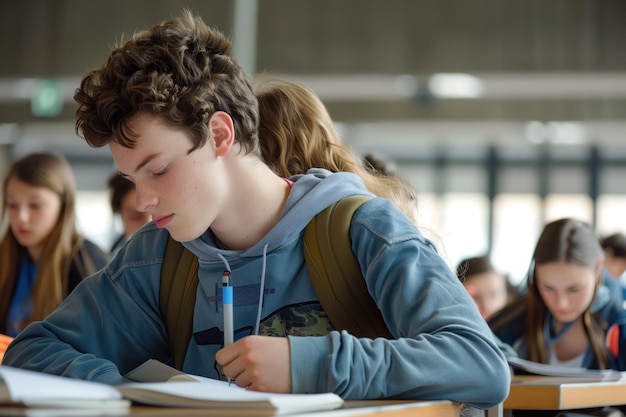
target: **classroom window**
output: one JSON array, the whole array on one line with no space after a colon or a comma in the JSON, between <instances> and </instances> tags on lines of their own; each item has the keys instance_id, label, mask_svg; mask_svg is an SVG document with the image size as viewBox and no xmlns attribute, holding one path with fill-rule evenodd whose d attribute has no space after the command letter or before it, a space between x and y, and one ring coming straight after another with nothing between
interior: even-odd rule
<instances>
[{"instance_id":1,"label":"classroom window","mask_svg":"<svg viewBox=\"0 0 626 417\"><path fill-rule=\"evenodd\" d=\"M617 165L604 166L600 171L599 186L600 190L600 194L596 202L596 228L600 236L603 236L618 232L626 233L626 222L624 216L626 212L626 184L623 179L626 178L626 167ZM623 155L623 153L616 152L612 150L614 155Z\"/></svg>"},{"instance_id":2,"label":"classroom window","mask_svg":"<svg viewBox=\"0 0 626 417\"><path fill-rule=\"evenodd\" d=\"M551 194L545 198L544 214L544 221L547 223L562 218L572 218L584 221L591 224L593 221L593 203L590 197L584 194Z\"/></svg>"},{"instance_id":3,"label":"classroom window","mask_svg":"<svg viewBox=\"0 0 626 417\"><path fill-rule=\"evenodd\" d=\"M494 200L493 209L494 215L492 261L496 269L508 275L511 283L518 285L525 278L536 242L543 224L541 212L541 201L538 195L526 193L516 193L514 194L500 194Z\"/></svg>"},{"instance_id":4,"label":"classroom window","mask_svg":"<svg viewBox=\"0 0 626 417\"><path fill-rule=\"evenodd\" d=\"M434 242L438 248L442 246L442 241L439 235L439 231L440 227L442 210L441 209L441 201L439 197L433 193L420 193L418 196L418 210L417 214L418 228L424 236Z\"/></svg>"},{"instance_id":5,"label":"classroom window","mask_svg":"<svg viewBox=\"0 0 626 417\"><path fill-rule=\"evenodd\" d=\"M98 245L106 252L108 251L116 233L115 224L109 202L108 191L78 191L76 203L77 227L84 236Z\"/></svg>"},{"instance_id":6,"label":"classroom window","mask_svg":"<svg viewBox=\"0 0 626 417\"><path fill-rule=\"evenodd\" d=\"M626 222L625 218L626 208L626 195L622 194L608 194L599 196L597 203L597 218L596 229L600 237L619 232L626 234Z\"/></svg>"},{"instance_id":7,"label":"classroom window","mask_svg":"<svg viewBox=\"0 0 626 417\"><path fill-rule=\"evenodd\" d=\"M451 265L456 266L460 260L466 257L480 255L487 253L489 244L488 238L489 224L488 214L489 210L489 202L487 196L481 193L446 193L442 199L442 216L440 225L441 237L443 244L442 255L449 261Z\"/></svg>"}]
</instances>

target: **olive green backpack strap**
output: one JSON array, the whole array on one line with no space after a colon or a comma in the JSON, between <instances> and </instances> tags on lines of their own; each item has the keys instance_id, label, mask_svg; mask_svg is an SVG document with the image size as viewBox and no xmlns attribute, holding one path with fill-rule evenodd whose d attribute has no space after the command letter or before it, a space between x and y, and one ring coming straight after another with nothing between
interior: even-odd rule
<instances>
[{"instance_id":1,"label":"olive green backpack strap","mask_svg":"<svg viewBox=\"0 0 626 417\"><path fill-rule=\"evenodd\" d=\"M193 318L198 282L198 258L189 251L180 243L169 237L166 246L161 272L161 277L159 301L162 318L166 326L176 368L181 371L189 342L192 336Z\"/></svg>"},{"instance_id":2,"label":"olive green backpack strap","mask_svg":"<svg viewBox=\"0 0 626 417\"><path fill-rule=\"evenodd\" d=\"M338 201L314 217L305 228L303 245L306 264L314 288L322 306L335 328L339 330L346 330L355 336L371 338L382 337L392 338L380 311L369 293L357 259L352 251L349 234L353 213L371 197L367 196L349 196Z\"/></svg>"}]
</instances>

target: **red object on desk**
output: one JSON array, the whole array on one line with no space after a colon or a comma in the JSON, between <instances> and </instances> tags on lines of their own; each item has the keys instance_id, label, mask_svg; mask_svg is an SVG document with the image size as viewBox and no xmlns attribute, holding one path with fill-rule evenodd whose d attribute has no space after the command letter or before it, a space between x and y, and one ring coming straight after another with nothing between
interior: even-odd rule
<instances>
[{"instance_id":1,"label":"red object on desk","mask_svg":"<svg viewBox=\"0 0 626 417\"><path fill-rule=\"evenodd\" d=\"M608 329L606 337L606 343L609 353L616 359L619 354L619 326L613 325Z\"/></svg>"}]
</instances>

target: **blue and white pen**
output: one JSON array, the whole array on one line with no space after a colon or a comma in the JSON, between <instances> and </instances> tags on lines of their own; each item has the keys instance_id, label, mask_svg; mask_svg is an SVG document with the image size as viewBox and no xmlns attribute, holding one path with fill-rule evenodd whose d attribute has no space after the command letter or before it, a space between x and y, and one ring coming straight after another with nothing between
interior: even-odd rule
<instances>
[{"instance_id":1,"label":"blue and white pen","mask_svg":"<svg viewBox=\"0 0 626 417\"><path fill-rule=\"evenodd\" d=\"M233 309L233 288L230 284L230 271L224 271L222 279L222 294L223 304L224 334L224 346L227 346L233 343L234 339Z\"/></svg>"},{"instance_id":2,"label":"blue and white pen","mask_svg":"<svg viewBox=\"0 0 626 417\"><path fill-rule=\"evenodd\" d=\"M233 288L230 284L230 271L224 271L222 278L222 289L223 311L223 317L224 323L223 327L224 337L224 347L228 346L232 344L234 340L233 295ZM232 383L231 378L228 378L229 385Z\"/></svg>"}]
</instances>

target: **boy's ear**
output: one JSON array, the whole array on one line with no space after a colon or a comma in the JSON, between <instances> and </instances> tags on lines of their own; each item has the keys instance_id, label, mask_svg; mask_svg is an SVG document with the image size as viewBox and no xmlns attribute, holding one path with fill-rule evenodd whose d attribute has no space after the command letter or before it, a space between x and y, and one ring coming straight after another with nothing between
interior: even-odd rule
<instances>
[{"instance_id":1,"label":"boy's ear","mask_svg":"<svg viewBox=\"0 0 626 417\"><path fill-rule=\"evenodd\" d=\"M226 113L222 111L217 111L209 118L208 127L209 140L213 141L214 146L216 150L216 154L219 156L224 156L229 151L233 144L235 137L234 125L231 117Z\"/></svg>"}]
</instances>

